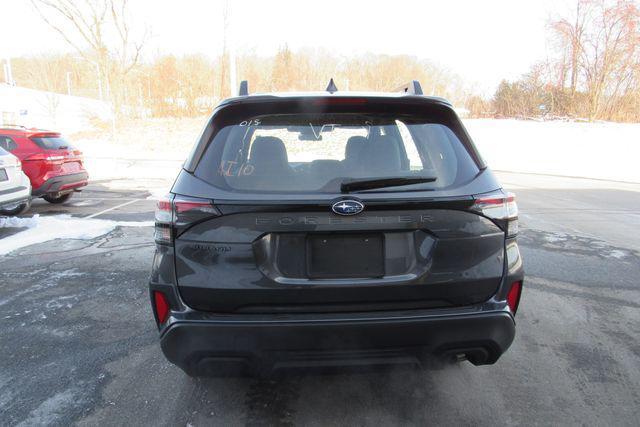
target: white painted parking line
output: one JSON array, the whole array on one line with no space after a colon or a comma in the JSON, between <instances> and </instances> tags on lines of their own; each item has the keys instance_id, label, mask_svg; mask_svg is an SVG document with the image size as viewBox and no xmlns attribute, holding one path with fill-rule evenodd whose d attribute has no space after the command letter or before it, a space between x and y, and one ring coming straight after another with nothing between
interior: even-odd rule
<instances>
[{"instance_id":1,"label":"white painted parking line","mask_svg":"<svg viewBox=\"0 0 640 427\"><path fill-rule=\"evenodd\" d=\"M142 200L144 199L135 199L115 206L104 210L86 217L84 218L88 219L96 217L106 213L117 209L134 203Z\"/></svg>"},{"instance_id":2,"label":"white painted parking line","mask_svg":"<svg viewBox=\"0 0 640 427\"><path fill-rule=\"evenodd\" d=\"M124 200L128 201L133 200L141 200L140 198L124 197L84 197L80 196L82 197L75 197L74 200L82 201L87 200L107 201L112 200Z\"/></svg>"}]
</instances>

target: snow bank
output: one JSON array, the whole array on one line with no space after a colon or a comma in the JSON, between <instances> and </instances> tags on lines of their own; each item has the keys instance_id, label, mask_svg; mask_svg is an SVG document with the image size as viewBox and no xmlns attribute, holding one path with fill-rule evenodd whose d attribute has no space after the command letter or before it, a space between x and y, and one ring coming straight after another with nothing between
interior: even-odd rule
<instances>
[{"instance_id":1,"label":"snow bank","mask_svg":"<svg viewBox=\"0 0 640 427\"><path fill-rule=\"evenodd\" d=\"M154 226L152 221L133 222L96 219L88 219L73 217L69 215L61 215L41 217L37 215L31 218L12 218L0 219L0 227L28 227L28 229L7 237L0 239L0 256L24 247L57 239L78 239L87 240L107 234L119 226L130 227L141 227Z\"/></svg>"},{"instance_id":2,"label":"snow bank","mask_svg":"<svg viewBox=\"0 0 640 427\"><path fill-rule=\"evenodd\" d=\"M640 124L600 123L583 123L552 121L542 122L516 120L470 119L463 121L472 138L490 167L495 170L558 175L622 181L640 183L640 170L637 166L637 161L640 157Z\"/></svg>"},{"instance_id":3,"label":"snow bank","mask_svg":"<svg viewBox=\"0 0 640 427\"><path fill-rule=\"evenodd\" d=\"M0 217L0 228L31 228L37 226L38 215L34 215L36 216L30 218L10 217Z\"/></svg>"}]
</instances>

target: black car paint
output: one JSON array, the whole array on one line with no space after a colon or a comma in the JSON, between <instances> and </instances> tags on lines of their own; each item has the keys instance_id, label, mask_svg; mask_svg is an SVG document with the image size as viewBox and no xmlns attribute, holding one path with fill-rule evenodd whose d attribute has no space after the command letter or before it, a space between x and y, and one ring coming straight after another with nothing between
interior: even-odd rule
<instances>
[{"instance_id":1,"label":"black car paint","mask_svg":"<svg viewBox=\"0 0 640 427\"><path fill-rule=\"evenodd\" d=\"M324 304L345 304L352 306L359 301L366 304L396 301L400 303L422 301L431 307L434 299L439 301L438 306L465 305L485 300L496 291L503 273L504 232L489 220L475 214L459 210L436 209L411 211L389 208L379 211L366 211L351 218L335 217L329 203L312 212L256 212L253 206L248 207L249 212L221 216L196 224L175 238L177 282L182 296L190 307L220 312L232 312L241 308L265 311L269 305L307 305L308 309L325 311ZM382 232L386 243L386 275L381 278L338 280L312 280L304 275L304 245L308 234ZM203 248L208 245L214 248L222 242L229 251L214 253ZM224 205L219 204L219 209L224 211Z\"/></svg>"},{"instance_id":2,"label":"black car paint","mask_svg":"<svg viewBox=\"0 0 640 427\"><path fill-rule=\"evenodd\" d=\"M453 125L481 169L476 177L463 185L434 192L405 189L390 192L382 190L356 194L294 194L260 193L242 194L213 186L193 174L215 130L214 118L234 106L253 111L258 106L294 111L305 107L318 97L289 99L269 96L233 99L219 105L172 188L172 194L212 200L219 213L194 224L176 227L174 245L157 245L149 288L165 293L172 308L168 320L160 326L161 346L167 358L190 374L212 373L211 364L229 373L235 368L251 372L299 363L317 365L319 351L329 364L357 358L365 363L379 351L390 351L390 361L401 352L422 361L425 355L465 354L475 364L494 363L513 341L515 322L505 300L510 284L525 277L516 239L506 238L500 224L469 211L475 196L502 188L482 160L459 120ZM386 248L385 276L365 279L312 279L300 270L306 237L318 233L361 233L379 232L392 242L392 249ZM405 98L374 98L371 104L436 108L456 117L449 105L438 100L409 96ZM334 202L349 198L364 203L364 211L352 217L339 216L330 211Z\"/></svg>"}]
</instances>

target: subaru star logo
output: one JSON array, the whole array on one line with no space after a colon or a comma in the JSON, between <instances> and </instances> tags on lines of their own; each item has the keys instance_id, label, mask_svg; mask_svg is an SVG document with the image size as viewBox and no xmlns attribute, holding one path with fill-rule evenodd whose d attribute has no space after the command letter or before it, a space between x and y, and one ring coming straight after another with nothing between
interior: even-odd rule
<instances>
[{"instance_id":1,"label":"subaru star logo","mask_svg":"<svg viewBox=\"0 0 640 427\"><path fill-rule=\"evenodd\" d=\"M333 212L340 215L355 215L363 211L364 206L361 202L354 200L343 200L333 204L332 207Z\"/></svg>"}]
</instances>

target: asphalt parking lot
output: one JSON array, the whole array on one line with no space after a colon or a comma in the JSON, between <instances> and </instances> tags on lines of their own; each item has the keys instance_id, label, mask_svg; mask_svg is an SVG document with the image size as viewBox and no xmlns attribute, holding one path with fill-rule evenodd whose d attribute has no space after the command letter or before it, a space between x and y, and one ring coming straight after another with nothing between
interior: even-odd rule
<instances>
[{"instance_id":1,"label":"asphalt parking lot","mask_svg":"<svg viewBox=\"0 0 640 427\"><path fill-rule=\"evenodd\" d=\"M556 425L640 425L640 185L588 180L500 173L503 184L517 193L521 214L520 242L527 272L516 340L511 348L495 366L475 367L467 363L436 371L394 370L372 372L302 373L269 380L242 378L191 379L164 360L159 348L147 292L147 279L153 251L152 227L119 227L105 235L87 240L77 239L55 240L32 245L0 257L0 425L321 425ZM37 200L30 213L44 216L67 214L76 217L123 221L152 221L155 203L141 184L124 182L96 182L65 204L56 206ZM0 239L21 232L14 228L0 228Z\"/></svg>"}]
</instances>

